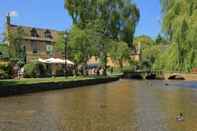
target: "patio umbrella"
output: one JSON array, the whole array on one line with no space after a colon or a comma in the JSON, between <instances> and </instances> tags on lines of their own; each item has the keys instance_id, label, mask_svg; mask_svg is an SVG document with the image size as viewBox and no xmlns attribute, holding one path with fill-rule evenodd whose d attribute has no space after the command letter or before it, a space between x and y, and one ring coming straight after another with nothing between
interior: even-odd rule
<instances>
[{"instance_id":1,"label":"patio umbrella","mask_svg":"<svg viewBox=\"0 0 197 131\"><path fill-rule=\"evenodd\" d=\"M42 63L46 63L46 60L39 58L38 61Z\"/></svg>"},{"instance_id":2,"label":"patio umbrella","mask_svg":"<svg viewBox=\"0 0 197 131\"><path fill-rule=\"evenodd\" d=\"M67 59L67 61L66 59L67 64L74 65L74 62L71 61ZM64 62L65 62L65 61L64 60Z\"/></svg>"},{"instance_id":3,"label":"patio umbrella","mask_svg":"<svg viewBox=\"0 0 197 131\"><path fill-rule=\"evenodd\" d=\"M52 74L56 74L57 66L59 64L65 64L66 61L67 65L74 65L74 63L72 61L68 60L65 61L64 59L56 58L43 59L39 58L38 61L43 63L50 64L52 67Z\"/></svg>"},{"instance_id":4,"label":"patio umbrella","mask_svg":"<svg viewBox=\"0 0 197 131\"><path fill-rule=\"evenodd\" d=\"M56 58L43 59L39 58L38 61L43 63L54 64L65 64L65 60L64 59ZM72 61L68 60L66 60L66 63L70 65L74 65L74 63Z\"/></svg>"}]
</instances>

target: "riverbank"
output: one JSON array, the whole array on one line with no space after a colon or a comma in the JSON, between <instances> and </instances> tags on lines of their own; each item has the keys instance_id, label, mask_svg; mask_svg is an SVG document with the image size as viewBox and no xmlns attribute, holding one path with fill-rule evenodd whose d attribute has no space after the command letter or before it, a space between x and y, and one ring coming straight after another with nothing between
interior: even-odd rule
<instances>
[{"instance_id":1,"label":"riverbank","mask_svg":"<svg viewBox=\"0 0 197 131\"><path fill-rule=\"evenodd\" d=\"M197 81L197 73L164 73L164 76L165 80L168 80L169 77L175 75L173 74L177 74L182 77L183 77L185 81Z\"/></svg>"},{"instance_id":2,"label":"riverbank","mask_svg":"<svg viewBox=\"0 0 197 131\"><path fill-rule=\"evenodd\" d=\"M197 81L197 73L164 73L166 72L158 74L156 73L154 73L150 74L152 73L142 72L124 72L122 76L123 79L130 79L145 80L145 79L150 80L178 80L193 81Z\"/></svg>"},{"instance_id":3,"label":"riverbank","mask_svg":"<svg viewBox=\"0 0 197 131\"><path fill-rule=\"evenodd\" d=\"M71 88L84 86L93 85L110 82L114 81L119 80L119 77L117 76L111 76L103 77L105 76L101 76L97 77L70 77L66 78L62 77L50 78L40 78L30 79L12 80L0 80L0 97L4 96L8 96L22 94L37 92L44 91L52 90L61 89Z\"/></svg>"}]
</instances>

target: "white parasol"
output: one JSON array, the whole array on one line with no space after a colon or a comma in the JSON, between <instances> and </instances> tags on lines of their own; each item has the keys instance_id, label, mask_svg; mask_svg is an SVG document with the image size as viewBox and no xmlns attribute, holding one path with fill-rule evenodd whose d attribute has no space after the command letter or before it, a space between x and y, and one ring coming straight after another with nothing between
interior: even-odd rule
<instances>
[{"instance_id":1,"label":"white parasol","mask_svg":"<svg viewBox=\"0 0 197 131\"><path fill-rule=\"evenodd\" d=\"M38 61L43 63L54 64L65 64L65 60L64 59L56 58L43 59L39 58ZM74 62L70 61L71 60L66 60L66 63L70 65L74 65Z\"/></svg>"}]
</instances>

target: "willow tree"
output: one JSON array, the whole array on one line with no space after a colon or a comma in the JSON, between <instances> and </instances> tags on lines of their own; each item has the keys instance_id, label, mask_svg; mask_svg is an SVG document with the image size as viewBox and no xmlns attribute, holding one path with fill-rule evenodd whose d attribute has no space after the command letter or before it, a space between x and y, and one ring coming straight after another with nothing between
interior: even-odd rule
<instances>
[{"instance_id":1,"label":"willow tree","mask_svg":"<svg viewBox=\"0 0 197 131\"><path fill-rule=\"evenodd\" d=\"M196 46L197 40L197 1L195 0L161 0L162 9L163 13L163 31L165 32L167 37L170 41L172 43L170 48L169 49L172 53L170 54L174 54L171 58L166 56L165 58L167 58L172 62L168 64L173 65L171 69L171 70L184 71L189 71L195 66L197 66L197 60L195 59L197 56L197 44ZM164 67L167 71L168 68L164 66Z\"/></svg>"},{"instance_id":2,"label":"willow tree","mask_svg":"<svg viewBox=\"0 0 197 131\"><path fill-rule=\"evenodd\" d=\"M104 28L103 33L107 36L113 39L120 40L126 42L130 46L132 45L133 37L135 30L135 28L139 20L140 15L138 9L134 3L130 0L65 0L65 7L72 18L74 24L78 25L82 29L86 28L88 23L94 23L94 21L100 19L98 20L104 21L103 28Z\"/></svg>"}]
</instances>

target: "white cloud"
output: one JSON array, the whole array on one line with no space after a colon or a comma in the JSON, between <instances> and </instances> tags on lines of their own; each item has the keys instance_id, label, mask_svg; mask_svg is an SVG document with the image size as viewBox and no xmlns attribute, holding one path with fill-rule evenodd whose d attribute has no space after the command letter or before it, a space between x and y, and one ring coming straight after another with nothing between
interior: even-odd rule
<instances>
[{"instance_id":1,"label":"white cloud","mask_svg":"<svg viewBox=\"0 0 197 131\"><path fill-rule=\"evenodd\" d=\"M10 10L9 15L13 17L17 17L18 15L17 11L11 11Z\"/></svg>"}]
</instances>

